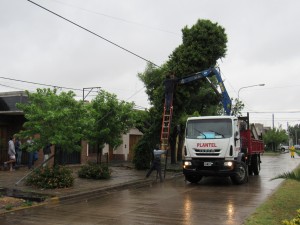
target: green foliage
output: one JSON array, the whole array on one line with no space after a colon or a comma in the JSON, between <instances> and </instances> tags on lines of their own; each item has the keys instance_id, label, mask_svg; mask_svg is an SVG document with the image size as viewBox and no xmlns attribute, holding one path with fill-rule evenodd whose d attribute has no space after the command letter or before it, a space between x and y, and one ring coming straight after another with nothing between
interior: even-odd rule
<instances>
[{"instance_id":1,"label":"green foliage","mask_svg":"<svg viewBox=\"0 0 300 225\"><path fill-rule=\"evenodd\" d=\"M75 94L72 92L62 92L58 95L56 89L52 90L48 89L37 89L37 93L31 93L27 91L28 99L28 103L26 104L21 103L17 104L18 109L23 110L26 120L23 126L26 128L17 135L23 139L27 139L30 137L34 137L32 146L28 146L27 151L34 151L41 148L50 143L54 145L60 145L63 150L70 151L76 150L80 152L81 148L77 144L83 137L83 131L85 127L87 119L83 118L86 112L83 102L79 102L74 99ZM34 136L39 133L39 137Z\"/></svg>"},{"instance_id":2,"label":"green foliage","mask_svg":"<svg viewBox=\"0 0 300 225\"><path fill-rule=\"evenodd\" d=\"M33 205L33 202L29 200L26 200L22 205L22 206L27 207L29 207Z\"/></svg>"},{"instance_id":3,"label":"green foliage","mask_svg":"<svg viewBox=\"0 0 300 225\"><path fill-rule=\"evenodd\" d=\"M4 209L5 207L5 210L12 210L13 206L12 204L7 204L9 205L5 205Z\"/></svg>"},{"instance_id":4,"label":"green foliage","mask_svg":"<svg viewBox=\"0 0 300 225\"><path fill-rule=\"evenodd\" d=\"M300 181L300 168L297 169L291 172L287 172L280 174L273 178L271 180L283 178L281 179L290 179L298 181Z\"/></svg>"},{"instance_id":5,"label":"green foliage","mask_svg":"<svg viewBox=\"0 0 300 225\"><path fill-rule=\"evenodd\" d=\"M232 115L238 116L242 116L241 110L242 111L244 107L245 106L243 102L236 98L235 101L235 102L232 108Z\"/></svg>"},{"instance_id":6,"label":"green foliage","mask_svg":"<svg viewBox=\"0 0 300 225\"><path fill-rule=\"evenodd\" d=\"M78 176L81 178L94 179L109 179L111 175L111 171L107 165L98 164L90 162L87 164L82 166L78 172Z\"/></svg>"},{"instance_id":7,"label":"green foliage","mask_svg":"<svg viewBox=\"0 0 300 225\"><path fill-rule=\"evenodd\" d=\"M86 135L89 141L96 143L100 146L104 146L104 144L108 144L114 148L118 146L122 143L122 134L127 132L134 124L134 117L133 108L134 104L123 101L118 101L116 94L111 94L102 90L98 94L94 100L88 106L88 118L91 118L88 122L88 128L86 131Z\"/></svg>"},{"instance_id":8,"label":"green foliage","mask_svg":"<svg viewBox=\"0 0 300 225\"><path fill-rule=\"evenodd\" d=\"M298 213L296 217L289 221L287 220L282 221L282 224L285 225L300 225L300 209L298 209L297 212Z\"/></svg>"},{"instance_id":9,"label":"green foliage","mask_svg":"<svg viewBox=\"0 0 300 225\"><path fill-rule=\"evenodd\" d=\"M146 138L142 138L135 147L134 152L133 164L135 165L135 169L140 170L144 170L149 168L152 157L152 152L154 149L155 145L152 145L148 142L149 138L145 137Z\"/></svg>"},{"instance_id":10,"label":"green foliage","mask_svg":"<svg viewBox=\"0 0 300 225\"><path fill-rule=\"evenodd\" d=\"M255 211L243 224L246 225L259 225L263 224L281 225L283 220L290 218L294 218L296 215L295 210L299 209L299 200L298 196L300 195L300 182L293 180L285 180L272 195L268 196L267 200L258 207L257 207Z\"/></svg>"},{"instance_id":11,"label":"green foliage","mask_svg":"<svg viewBox=\"0 0 300 225\"><path fill-rule=\"evenodd\" d=\"M65 188L73 186L74 178L72 175L72 170L68 168L61 166L56 166L52 167L48 167L35 169L29 176L26 180L26 184L29 185L35 186L39 188L51 189L60 188Z\"/></svg>"},{"instance_id":12,"label":"green foliage","mask_svg":"<svg viewBox=\"0 0 300 225\"><path fill-rule=\"evenodd\" d=\"M152 107L149 111L149 116L147 122L151 120L151 124L146 131L150 134L143 137L144 143L148 142L152 144L154 138L158 144L162 118L161 117L163 111L164 93L164 88L163 84L166 75L172 73L178 78L185 77L193 73L195 73L216 65L218 59L224 57L226 52L227 38L224 28L208 20L198 20L197 23L190 28L186 27L182 30L183 38L183 43L174 50L166 63L159 68L155 68L152 64L148 64L144 72L138 75L146 87L146 92ZM218 115L221 111L222 107L220 97L214 91L209 83L204 79L184 85L177 85L174 95L173 107L174 111L171 127L171 133L175 135L175 131L178 124L182 126L182 131L184 130L183 117L197 113L203 115ZM171 146L175 146L175 139L173 135L170 140ZM211 78L212 84L217 84L216 78ZM174 147L170 153L174 155ZM143 152L143 148L137 151ZM180 134L180 139L184 136ZM181 139L178 143L182 143Z\"/></svg>"},{"instance_id":13,"label":"green foliage","mask_svg":"<svg viewBox=\"0 0 300 225\"><path fill-rule=\"evenodd\" d=\"M280 129L274 128L266 132L264 136L263 135L263 140L265 144L266 144L268 148L275 150L275 149L280 143L284 143L288 141L288 136L285 131Z\"/></svg>"},{"instance_id":14,"label":"green foliage","mask_svg":"<svg viewBox=\"0 0 300 225\"><path fill-rule=\"evenodd\" d=\"M182 29L183 39L182 37L183 42L180 46L175 49L170 57L170 60L167 62L169 70L170 71L176 74L176 76L186 76L189 74L201 71L210 67L216 65L216 61L222 57L225 57L227 45L227 36L224 28L218 25L218 23L214 23L209 20L205 20L199 19L191 28L185 27Z\"/></svg>"},{"instance_id":15,"label":"green foliage","mask_svg":"<svg viewBox=\"0 0 300 225\"><path fill-rule=\"evenodd\" d=\"M288 129L289 137L292 138L294 144L298 143L299 145L300 141L300 124L297 124L293 126L289 126Z\"/></svg>"}]
</instances>

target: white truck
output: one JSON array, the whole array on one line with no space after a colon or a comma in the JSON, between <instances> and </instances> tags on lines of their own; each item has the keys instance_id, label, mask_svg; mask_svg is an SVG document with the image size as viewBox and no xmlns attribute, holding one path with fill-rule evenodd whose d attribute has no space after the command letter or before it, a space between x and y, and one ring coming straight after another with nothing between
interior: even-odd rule
<instances>
[{"instance_id":1,"label":"white truck","mask_svg":"<svg viewBox=\"0 0 300 225\"><path fill-rule=\"evenodd\" d=\"M263 153L264 149L263 141L254 138L249 127L249 113L247 117L221 116L189 117L186 123L186 130L184 150L183 173L187 181L194 183L199 182L203 176L229 176L234 184L242 184L248 182L248 174L253 174L258 175L260 170L260 154Z\"/></svg>"}]
</instances>

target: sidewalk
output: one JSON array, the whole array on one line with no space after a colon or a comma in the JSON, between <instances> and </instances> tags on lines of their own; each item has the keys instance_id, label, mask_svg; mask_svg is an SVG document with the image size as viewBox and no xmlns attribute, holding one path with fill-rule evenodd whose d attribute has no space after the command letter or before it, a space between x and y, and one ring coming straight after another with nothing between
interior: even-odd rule
<instances>
[{"instance_id":1,"label":"sidewalk","mask_svg":"<svg viewBox=\"0 0 300 225\"><path fill-rule=\"evenodd\" d=\"M80 166L71 166L75 180L74 181L74 186L70 188L58 189L40 189L33 187L25 185L24 180L19 182L26 174L30 172L27 168L23 167L19 169L12 172L8 171L0 171L0 188L16 189L21 191L28 192L43 194L50 196L50 199L55 199L60 201L77 198L88 198L93 196L107 193L109 191L130 187L135 187L144 186L150 184L154 182L159 182L159 179L156 179L156 172L154 171L148 179L144 179L147 171L141 171L135 170L131 164L126 163L122 164L109 166L112 171L111 178L107 180L101 180L83 179L78 177L77 172ZM166 171L166 180L182 175L182 173L180 170L180 165L168 165L174 169L174 171Z\"/></svg>"}]
</instances>

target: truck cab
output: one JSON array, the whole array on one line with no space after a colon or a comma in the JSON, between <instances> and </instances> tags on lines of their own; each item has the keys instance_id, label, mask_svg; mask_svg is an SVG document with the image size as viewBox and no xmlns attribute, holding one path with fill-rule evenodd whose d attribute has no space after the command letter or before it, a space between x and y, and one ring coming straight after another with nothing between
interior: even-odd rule
<instances>
[{"instance_id":1,"label":"truck cab","mask_svg":"<svg viewBox=\"0 0 300 225\"><path fill-rule=\"evenodd\" d=\"M247 182L248 178L247 166L244 154L241 150L240 125L237 117L233 116L205 116L203 117L189 117L186 123L186 128L184 149L183 172L187 181L194 183L199 182L203 176L230 176L234 184L241 184Z\"/></svg>"}]
</instances>

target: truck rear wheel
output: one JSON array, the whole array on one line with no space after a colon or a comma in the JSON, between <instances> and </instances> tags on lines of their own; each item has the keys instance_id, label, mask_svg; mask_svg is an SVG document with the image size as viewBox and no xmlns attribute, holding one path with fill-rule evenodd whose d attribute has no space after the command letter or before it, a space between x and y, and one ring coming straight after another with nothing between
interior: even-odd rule
<instances>
[{"instance_id":1,"label":"truck rear wheel","mask_svg":"<svg viewBox=\"0 0 300 225\"><path fill-rule=\"evenodd\" d=\"M230 176L233 183L238 185L246 183L248 180L248 174L247 165L243 162L239 162L236 167L236 174Z\"/></svg>"},{"instance_id":2,"label":"truck rear wheel","mask_svg":"<svg viewBox=\"0 0 300 225\"><path fill-rule=\"evenodd\" d=\"M252 172L253 170L254 175L259 175L260 169L260 159L259 155L256 155L252 157L251 162Z\"/></svg>"},{"instance_id":3,"label":"truck rear wheel","mask_svg":"<svg viewBox=\"0 0 300 225\"><path fill-rule=\"evenodd\" d=\"M195 183L195 184L199 182L202 178L202 176L194 174L191 175L190 173L189 175L185 175L185 179L189 182L191 183Z\"/></svg>"}]
</instances>

